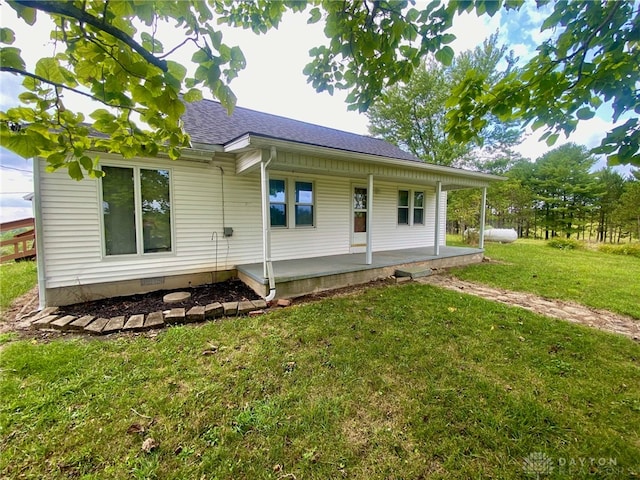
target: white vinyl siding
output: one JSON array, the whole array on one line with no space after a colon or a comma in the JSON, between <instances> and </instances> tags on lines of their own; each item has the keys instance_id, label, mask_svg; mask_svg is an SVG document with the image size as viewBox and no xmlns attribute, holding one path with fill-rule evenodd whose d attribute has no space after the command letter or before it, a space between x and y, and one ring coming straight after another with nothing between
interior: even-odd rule
<instances>
[{"instance_id":1,"label":"white vinyl siding","mask_svg":"<svg viewBox=\"0 0 640 480\"><path fill-rule=\"evenodd\" d=\"M101 226L100 181L92 179L71 180L65 170L45 174L43 160L38 161L41 179L39 195L42 207L42 238L45 267L46 288L78 286L79 302L82 298L82 285L107 282L234 269L238 264L262 262L262 227L260 185L260 175L258 171L237 175L235 161L216 158L215 163L182 160L138 159L127 161L108 155L101 155L105 164L114 166L171 169L173 237L172 253L118 256L104 257ZM275 228L271 230L272 260L280 260L349 253L351 240L352 185L363 183L363 175L309 173L313 165L324 168L327 160L284 153L277 157L285 162L310 165L304 174L291 174L291 168L270 170L270 177L288 179L289 228ZM377 176L374 180L372 230L374 251L389 250L433 245L435 202L435 189L422 183L379 180ZM409 228L397 226L397 196L400 189L412 191L424 191L424 224ZM313 186L313 227L294 228L295 181L310 182ZM442 193L441 204L441 245L445 238L446 192ZM224 226L234 228L232 237L223 237Z\"/></svg>"}]
</instances>

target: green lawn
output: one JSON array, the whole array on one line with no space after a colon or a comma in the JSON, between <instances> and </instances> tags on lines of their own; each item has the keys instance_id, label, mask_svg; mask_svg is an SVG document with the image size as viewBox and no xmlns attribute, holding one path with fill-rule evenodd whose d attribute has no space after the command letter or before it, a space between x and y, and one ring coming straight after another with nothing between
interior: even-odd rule
<instances>
[{"instance_id":1,"label":"green lawn","mask_svg":"<svg viewBox=\"0 0 640 480\"><path fill-rule=\"evenodd\" d=\"M22 261L20 262L9 262L0 264L0 313L11 305L14 299L25 293L35 286L37 281L37 269L35 261Z\"/></svg>"},{"instance_id":2,"label":"green lawn","mask_svg":"<svg viewBox=\"0 0 640 480\"><path fill-rule=\"evenodd\" d=\"M453 270L452 273L459 278L512 290L531 292L549 298L575 301L587 306L606 309L640 319L640 257L617 255L588 250L564 250L548 247L545 241L520 239L512 244L485 243L485 256L503 263L485 263ZM450 245L456 241L447 241Z\"/></svg>"},{"instance_id":3,"label":"green lawn","mask_svg":"<svg viewBox=\"0 0 640 480\"><path fill-rule=\"evenodd\" d=\"M548 455L554 471L539 478L639 478L640 462L640 348L631 340L427 285L407 284L371 289L357 296L327 299L317 303L281 310L265 316L166 329L155 338L55 341L41 345L23 341L4 344L0 361L0 423L2 430L0 474L4 478L320 479L435 478L536 478L523 470L523 461L536 451ZM145 437L153 437L160 446L149 454L140 450Z\"/></svg>"}]
</instances>

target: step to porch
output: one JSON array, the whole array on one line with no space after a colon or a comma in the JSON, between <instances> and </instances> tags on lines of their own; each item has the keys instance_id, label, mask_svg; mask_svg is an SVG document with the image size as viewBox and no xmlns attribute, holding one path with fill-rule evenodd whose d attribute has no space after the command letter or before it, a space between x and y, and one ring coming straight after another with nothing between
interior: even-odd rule
<instances>
[{"instance_id":1,"label":"step to porch","mask_svg":"<svg viewBox=\"0 0 640 480\"><path fill-rule=\"evenodd\" d=\"M430 268L426 268L417 266L418 267L407 267L400 269L395 270L395 277L408 277L412 279L420 278L432 275L432 271Z\"/></svg>"}]
</instances>

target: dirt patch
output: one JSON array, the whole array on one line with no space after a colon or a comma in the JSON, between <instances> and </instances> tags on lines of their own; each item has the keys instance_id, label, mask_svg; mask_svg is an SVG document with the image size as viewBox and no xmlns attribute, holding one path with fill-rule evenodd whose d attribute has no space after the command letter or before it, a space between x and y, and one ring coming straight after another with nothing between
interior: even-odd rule
<instances>
[{"instance_id":1,"label":"dirt patch","mask_svg":"<svg viewBox=\"0 0 640 480\"><path fill-rule=\"evenodd\" d=\"M630 317L611 312L606 310L591 308L577 303L545 298L529 293L512 291L496 288L461 280L453 276L445 275L436 275L419 279L420 282L477 296L509 305L520 307L539 314L581 324L604 331L624 335L636 341L640 341L640 321Z\"/></svg>"}]
</instances>

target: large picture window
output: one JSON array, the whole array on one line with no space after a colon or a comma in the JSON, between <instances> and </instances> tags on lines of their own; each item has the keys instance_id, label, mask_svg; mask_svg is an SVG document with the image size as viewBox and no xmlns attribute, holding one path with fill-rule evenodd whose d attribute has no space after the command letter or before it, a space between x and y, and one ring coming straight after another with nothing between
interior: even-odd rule
<instances>
[{"instance_id":1,"label":"large picture window","mask_svg":"<svg viewBox=\"0 0 640 480\"><path fill-rule=\"evenodd\" d=\"M107 256L130 254L165 252L172 252L171 200L170 191L170 170L150 169L135 167L121 167L103 166L104 175L102 182L103 217L105 252Z\"/></svg>"},{"instance_id":2,"label":"large picture window","mask_svg":"<svg viewBox=\"0 0 640 480\"><path fill-rule=\"evenodd\" d=\"M398 190L397 219L398 225L425 225L425 196L424 191Z\"/></svg>"}]
</instances>

